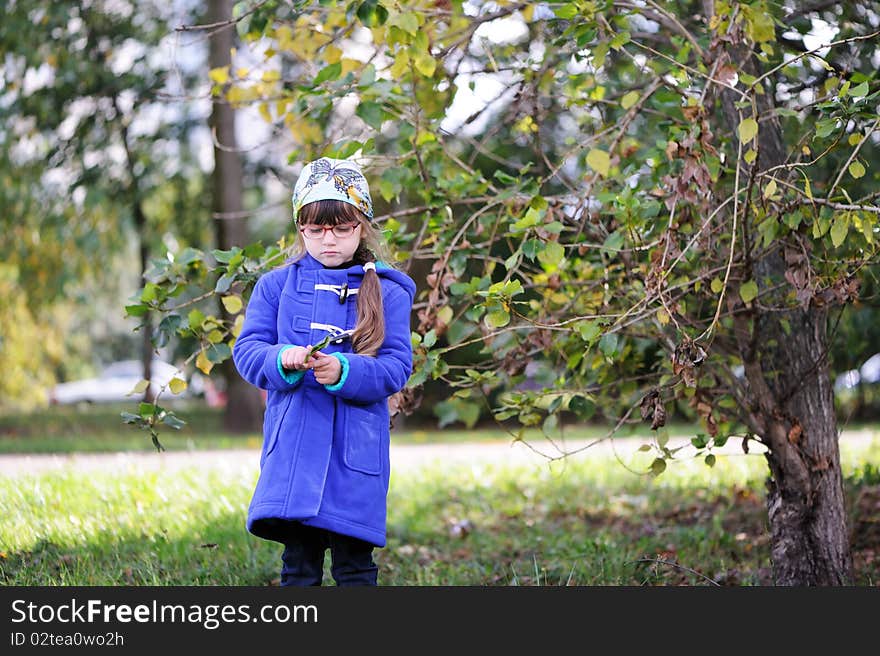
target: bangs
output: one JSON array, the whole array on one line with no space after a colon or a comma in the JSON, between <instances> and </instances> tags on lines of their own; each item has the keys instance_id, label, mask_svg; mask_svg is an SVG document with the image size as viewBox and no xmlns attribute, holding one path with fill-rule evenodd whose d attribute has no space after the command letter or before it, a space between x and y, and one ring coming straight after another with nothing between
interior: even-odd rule
<instances>
[{"instance_id":1,"label":"bangs","mask_svg":"<svg viewBox=\"0 0 880 656\"><path fill-rule=\"evenodd\" d=\"M349 203L333 199L326 199L306 204L300 208L297 224L302 225L337 225L341 223L363 222L367 219L366 215Z\"/></svg>"}]
</instances>

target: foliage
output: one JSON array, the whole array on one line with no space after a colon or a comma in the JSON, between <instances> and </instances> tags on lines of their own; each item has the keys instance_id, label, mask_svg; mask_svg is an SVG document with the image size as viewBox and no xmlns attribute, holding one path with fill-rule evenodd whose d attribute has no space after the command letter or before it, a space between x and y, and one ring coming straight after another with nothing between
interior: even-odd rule
<instances>
[{"instance_id":1,"label":"foliage","mask_svg":"<svg viewBox=\"0 0 880 656\"><path fill-rule=\"evenodd\" d=\"M443 422L472 422L488 407L496 419L552 430L564 418L588 419L600 410L616 427L641 420L660 430L673 403L702 421L706 464L715 463L707 447L736 436L746 451L755 434L747 424L737 326L758 339L757 318L791 308L833 308L858 298L860 278L876 273L877 89L872 58L876 56L876 6L868 1L815 9L795 3L731 2L697 3L562 2L557 4L428 2L278 3L237 4L233 22L261 65L210 71L215 94L238 106L253 103L276 130L287 129L297 142L291 164L322 155L359 158L365 163L377 201L378 220L406 268L426 271L413 336L417 367L399 407L411 411L421 384L442 380L455 394L437 407ZM237 328L206 315L184 316L171 300L187 284L228 297L236 309L259 272L278 264L287 250L284 236L275 247L208 253L187 251L155 269L133 313L159 311L167 333L190 332L200 340L197 356L203 371L228 356ZM777 251L785 258L785 281L761 277L753 263ZM462 120L450 112L458 99L480 91L483 105ZM784 141L784 161L772 164L767 137L778 128ZM652 471L659 474L673 454L659 439ZM816 46L813 32L826 24L833 34L833 44Z\"/></svg>"},{"instance_id":2,"label":"foliage","mask_svg":"<svg viewBox=\"0 0 880 656\"><path fill-rule=\"evenodd\" d=\"M16 273L23 322L29 314L37 335L53 335L52 340L32 339L28 350L18 353L0 348L0 365L9 372L12 358L29 357L42 375L20 377L22 389L10 390L12 403L29 403L40 398L33 383L51 383L55 373L69 374L83 351L74 341L89 329L87 319L106 319L96 314L94 296L107 297L119 287L120 271L130 271L130 241L151 249L163 248L162 235L173 227L178 241L202 243L199 224L204 225L207 213L196 208L201 203L200 172L185 141L193 122L186 104L169 105L168 73L171 60L156 48L169 31L170 10L161 3L124 3L100 1L73 6L46 0L8 2L0 28L0 50L5 54L0 67L0 221L0 256ZM57 326L58 315L70 316L72 307L81 324ZM189 73L178 66L173 80L186 82ZM122 266L115 255L121 251L126 259Z\"/></svg>"}]
</instances>

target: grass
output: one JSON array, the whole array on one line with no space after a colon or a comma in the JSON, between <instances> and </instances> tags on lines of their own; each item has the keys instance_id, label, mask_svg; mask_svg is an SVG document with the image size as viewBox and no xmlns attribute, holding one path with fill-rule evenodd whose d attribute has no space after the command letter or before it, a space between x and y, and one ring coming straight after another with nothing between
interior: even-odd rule
<instances>
[{"instance_id":1,"label":"grass","mask_svg":"<svg viewBox=\"0 0 880 656\"><path fill-rule=\"evenodd\" d=\"M0 415L0 455L24 453L38 454L134 452L156 452L146 431L122 423L120 412L134 412L136 404L100 404L96 405L55 406L38 413ZM180 405L174 411L188 422L179 432L166 427L160 433L160 441L167 451L184 451L216 449L260 448L263 436L258 432L240 435L223 432L221 410L208 408L202 404ZM449 428L441 430L401 426L394 433L394 442L402 444L441 443L457 443L479 441L511 441L511 434L498 427L482 427L477 430ZM603 426L578 426L567 431L568 439L589 439L604 436L608 429ZM669 427L670 433L696 434L697 427L682 425ZM618 435L624 437L636 433L645 434L645 427L624 428ZM526 439L538 440L541 432L537 429L526 432Z\"/></svg>"},{"instance_id":2,"label":"grass","mask_svg":"<svg viewBox=\"0 0 880 656\"><path fill-rule=\"evenodd\" d=\"M381 585L557 586L562 585L755 585L771 583L763 490L765 466L759 456L720 456L713 470L694 459L676 463L657 479L636 475L611 458L596 453L541 466L468 465L442 468L434 466L394 474L389 495L388 546L376 552ZM0 478L0 580L9 585L277 585L281 546L246 534L243 521L256 477L252 462L228 462L215 468L146 472L134 469L102 473L57 472ZM880 502L880 443L841 446L858 586L880 583L880 532L876 527L876 508Z\"/></svg>"}]
</instances>

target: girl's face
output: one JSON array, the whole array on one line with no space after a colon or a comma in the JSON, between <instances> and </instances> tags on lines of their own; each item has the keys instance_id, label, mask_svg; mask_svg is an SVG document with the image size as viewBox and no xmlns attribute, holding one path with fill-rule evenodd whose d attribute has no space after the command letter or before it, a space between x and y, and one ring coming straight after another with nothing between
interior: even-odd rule
<instances>
[{"instance_id":1,"label":"girl's face","mask_svg":"<svg viewBox=\"0 0 880 656\"><path fill-rule=\"evenodd\" d=\"M360 243L362 230L359 222L342 222L333 226L328 225L306 224L300 228L306 250L310 255L326 267L334 267L351 261Z\"/></svg>"}]
</instances>

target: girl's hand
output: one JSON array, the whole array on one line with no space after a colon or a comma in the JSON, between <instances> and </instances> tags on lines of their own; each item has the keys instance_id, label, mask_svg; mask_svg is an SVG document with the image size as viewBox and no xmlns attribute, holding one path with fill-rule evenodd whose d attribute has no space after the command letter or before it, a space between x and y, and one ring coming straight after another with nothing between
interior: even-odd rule
<instances>
[{"instance_id":1,"label":"girl's hand","mask_svg":"<svg viewBox=\"0 0 880 656\"><path fill-rule=\"evenodd\" d=\"M331 385L335 384L339 381L341 374L342 366L339 360L335 357L318 351L313 354L309 361L309 365L313 369L316 380L321 384L326 385Z\"/></svg>"},{"instance_id":2,"label":"girl's hand","mask_svg":"<svg viewBox=\"0 0 880 656\"><path fill-rule=\"evenodd\" d=\"M295 347L284 350L281 355L282 366L288 370L302 371L312 367L312 360L305 361L308 354L309 347L293 346Z\"/></svg>"}]
</instances>

